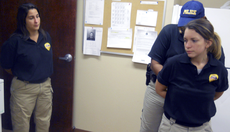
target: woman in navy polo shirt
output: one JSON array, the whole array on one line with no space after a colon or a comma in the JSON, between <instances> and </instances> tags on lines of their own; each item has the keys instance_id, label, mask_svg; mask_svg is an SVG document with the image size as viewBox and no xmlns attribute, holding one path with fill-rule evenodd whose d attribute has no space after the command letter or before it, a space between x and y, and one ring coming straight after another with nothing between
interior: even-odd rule
<instances>
[{"instance_id":1,"label":"woman in navy polo shirt","mask_svg":"<svg viewBox=\"0 0 230 132\"><path fill-rule=\"evenodd\" d=\"M184 29L184 27L189 21L197 19L205 19L205 13L204 8L202 3L198 1L191 0L191 1L186 2L181 9L181 12L179 21L177 25L175 24L171 24L167 25L162 29L153 45L149 54L148 54L151 59L151 67L150 76L151 80L148 85L145 93L142 112L141 119L141 123L140 132L157 132L161 121L164 110L163 108L164 102L164 98L163 98L156 93L155 88L155 83L158 73L163 67L168 58L172 57L179 54L185 53L183 41ZM224 63L224 54L222 54L222 56L220 60Z\"/></svg>"},{"instance_id":2,"label":"woman in navy polo shirt","mask_svg":"<svg viewBox=\"0 0 230 132\"><path fill-rule=\"evenodd\" d=\"M43 30L40 26L40 13L37 7L31 3L27 3L22 5L18 8L17 21L17 28L16 30L7 41L3 44L1 52L1 65L6 71L14 76L11 85L11 92L10 103L12 122L14 132L29 132L30 118L33 112L35 116L36 132L49 132L50 121L52 109L52 94L53 92L51 84L51 79L49 78L53 72L53 59L51 43L51 38L49 34Z\"/></svg>"},{"instance_id":3,"label":"woman in navy polo shirt","mask_svg":"<svg viewBox=\"0 0 230 132\"><path fill-rule=\"evenodd\" d=\"M184 45L186 53L179 55L173 57L168 59L163 68L158 74L156 84L156 92L165 99L164 108L164 115L158 132L186 132L190 131L195 132L212 132L212 130L209 122L211 118L215 115L216 111L214 100L218 99L228 87L228 74L227 70L223 64L218 60L221 56L221 47L220 40L219 36L215 33L212 24L208 20L202 19L198 19L190 22L185 26L184 41Z\"/></svg>"}]
</instances>

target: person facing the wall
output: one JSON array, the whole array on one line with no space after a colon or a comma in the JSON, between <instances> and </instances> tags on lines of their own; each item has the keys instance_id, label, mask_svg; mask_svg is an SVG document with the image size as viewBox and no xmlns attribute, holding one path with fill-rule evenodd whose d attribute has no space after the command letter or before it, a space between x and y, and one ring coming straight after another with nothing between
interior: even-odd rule
<instances>
[{"instance_id":1,"label":"person facing the wall","mask_svg":"<svg viewBox=\"0 0 230 132\"><path fill-rule=\"evenodd\" d=\"M189 21L202 18L202 19L206 19L205 14L204 8L202 3L198 1L191 0L186 3L182 6L181 11L180 18L178 24L171 24L167 25L162 29L153 45L149 55L151 58L151 64L150 66L151 70L149 74L147 75L150 75L150 81L148 85L147 86L144 99L142 112L141 119L141 123L140 132L157 132L161 121L164 110L163 111L164 99L156 93L155 88L155 83L158 73L163 67L168 58L172 57L179 54L185 53L183 36L184 34L184 27ZM224 61L225 57L223 51L221 56L220 61L224 63Z\"/></svg>"},{"instance_id":2,"label":"person facing the wall","mask_svg":"<svg viewBox=\"0 0 230 132\"><path fill-rule=\"evenodd\" d=\"M189 130L193 130L193 132L212 132L212 130L209 122L211 118L215 115L216 111L214 100L218 99L222 95L224 91L228 89L228 74L227 70L223 64L218 60L221 56L221 47L220 40L219 36L215 33L212 24L208 20L202 19L198 19L190 22L185 26L184 41L184 45L186 53L175 56L168 59L163 68L158 74L156 82L156 91L161 97L165 98L164 109L164 114L161 125L160 124L159 132L170 132L168 131L177 132L188 132Z\"/></svg>"},{"instance_id":3,"label":"person facing the wall","mask_svg":"<svg viewBox=\"0 0 230 132\"><path fill-rule=\"evenodd\" d=\"M13 131L16 132L29 132L30 118L33 112L36 125L36 132L49 132L50 121L51 117L52 109L52 102L53 90L51 85L51 81L50 77L53 72L53 57L51 43L51 39L50 35L41 28L40 13L38 8L34 5L30 3L26 3L21 5L18 9L17 18L17 28L8 40L3 44L1 52L1 59L0 59L2 68L14 76L11 83L11 90L10 105L12 121Z\"/></svg>"}]
</instances>

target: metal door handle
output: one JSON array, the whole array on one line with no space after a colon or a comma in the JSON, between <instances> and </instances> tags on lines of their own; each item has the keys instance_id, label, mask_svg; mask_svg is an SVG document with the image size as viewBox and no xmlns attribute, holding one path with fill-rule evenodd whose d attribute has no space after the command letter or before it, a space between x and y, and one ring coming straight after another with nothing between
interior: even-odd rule
<instances>
[{"instance_id":1,"label":"metal door handle","mask_svg":"<svg viewBox=\"0 0 230 132\"><path fill-rule=\"evenodd\" d=\"M67 54L63 57L59 57L59 59L64 60L68 62L71 62L72 60L72 55L71 54Z\"/></svg>"}]
</instances>

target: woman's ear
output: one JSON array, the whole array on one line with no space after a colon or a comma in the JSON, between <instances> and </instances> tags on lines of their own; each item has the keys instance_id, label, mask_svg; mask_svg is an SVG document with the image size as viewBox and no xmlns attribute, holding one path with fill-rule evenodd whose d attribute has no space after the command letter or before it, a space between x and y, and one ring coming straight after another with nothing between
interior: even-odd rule
<instances>
[{"instance_id":1,"label":"woman's ear","mask_svg":"<svg viewBox=\"0 0 230 132\"><path fill-rule=\"evenodd\" d=\"M209 48L212 44L213 42L210 40L206 40L206 48Z\"/></svg>"}]
</instances>

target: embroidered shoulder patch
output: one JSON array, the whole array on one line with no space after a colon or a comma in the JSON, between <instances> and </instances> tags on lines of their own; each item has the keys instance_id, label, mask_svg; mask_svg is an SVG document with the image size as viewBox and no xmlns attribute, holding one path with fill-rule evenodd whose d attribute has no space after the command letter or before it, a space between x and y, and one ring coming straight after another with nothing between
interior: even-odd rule
<instances>
[{"instance_id":1,"label":"embroidered shoulder patch","mask_svg":"<svg viewBox=\"0 0 230 132\"><path fill-rule=\"evenodd\" d=\"M218 75L216 74L210 74L209 78L209 82L211 82L217 80L218 80Z\"/></svg>"},{"instance_id":2,"label":"embroidered shoulder patch","mask_svg":"<svg viewBox=\"0 0 230 132\"><path fill-rule=\"evenodd\" d=\"M48 42L44 44L44 46L49 52L51 47L50 42L49 44Z\"/></svg>"}]
</instances>

